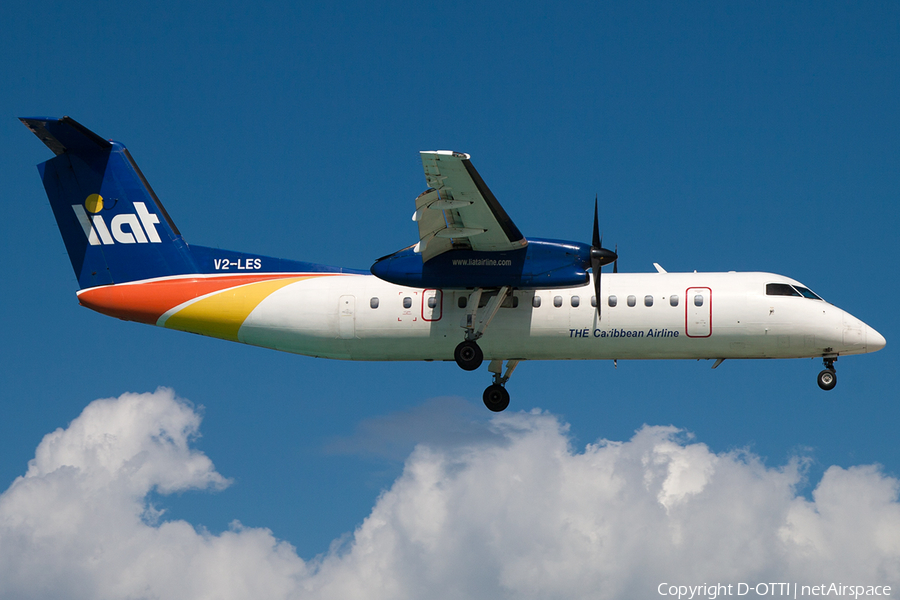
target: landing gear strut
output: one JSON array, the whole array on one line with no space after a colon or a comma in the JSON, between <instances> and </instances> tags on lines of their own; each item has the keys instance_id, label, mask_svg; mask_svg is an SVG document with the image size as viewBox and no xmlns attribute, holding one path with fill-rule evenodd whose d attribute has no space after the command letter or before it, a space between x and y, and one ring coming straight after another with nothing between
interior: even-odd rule
<instances>
[{"instance_id":1,"label":"landing gear strut","mask_svg":"<svg viewBox=\"0 0 900 600\"><path fill-rule=\"evenodd\" d=\"M818 374L817 381L819 387L823 390L827 391L833 389L837 383L837 378L834 366L834 361L838 359L835 357L825 357L823 360L825 368Z\"/></svg>"},{"instance_id":2,"label":"landing gear strut","mask_svg":"<svg viewBox=\"0 0 900 600\"><path fill-rule=\"evenodd\" d=\"M453 359L462 370L471 371L478 369L483 361L483 352L477 342L484 334L487 327L511 292L509 285L499 288L497 293L490 298L480 315L479 306L483 289L478 287L470 294L467 304L468 308L462 326L465 330L465 339L456 346ZM494 412L501 412L508 407L511 398L505 386L518 363L519 359L511 359L507 361L506 373L503 373L503 359L490 361L489 370L493 375L493 384L487 387L483 394L483 401L487 408Z\"/></svg>"},{"instance_id":3,"label":"landing gear strut","mask_svg":"<svg viewBox=\"0 0 900 600\"><path fill-rule=\"evenodd\" d=\"M493 412L500 412L504 410L508 407L510 400L510 396L505 387L506 382L510 379L512 373L518 364L520 360L515 359L507 361L506 373L502 375L502 360L492 360L489 366L489 370L494 374L493 379L494 383L486 388L483 394L483 400L486 407Z\"/></svg>"},{"instance_id":4,"label":"landing gear strut","mask_svg":"<svg viewBox=\"0 0 900 600\"><path fill-rule=\"evenodd\" d=\"M477 370L483 362L483 353L477 342L483 335L490 322L497 313L501 305L509 294L510 290L509 286L503 286L496 295L490 298L480 318L478 318L478 310L483 288L476 288L468 298L468 310L462 326L465 330L465 340L456 346L454 353L454 359L460 368L467 371Z\"/></svg>"}]
</instances>

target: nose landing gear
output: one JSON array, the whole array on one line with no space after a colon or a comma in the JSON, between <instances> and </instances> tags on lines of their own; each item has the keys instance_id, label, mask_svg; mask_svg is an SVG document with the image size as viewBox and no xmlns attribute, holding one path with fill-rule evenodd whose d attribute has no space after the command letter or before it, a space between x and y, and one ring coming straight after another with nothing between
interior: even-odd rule
<instances>
[{"instance_id":1,"label":"nose landing gear","mask_svg":"<svg viewBox=\"0 0 900 600\"><path fill-rule=\"evenodd\" d=\"M483 402L488 409L494 412L500 412L504 410L508 407L510 400L509 392L501 384L492 384L486 388L483 394Z\"/></svg>"},{"instance_id":2,"label":"nose landing gear","mask_svg":"<svg viewBox=\"0 0 900 600\"><path fill-rule=\"evenodd\" d=\"M823 360L825 368L818 374L817 381L819 387L823 390L827 391L833 389L837 383L837 378L834 366L834 363L837 359L837 357L825 357Z\"/></svg>"},{"instance_id":3,"label":"nose landing gear","mask_svg":"<svg viewBox=\"0 0 900 600\"><path fill-rule=\"evenodd\" d=\"M494 412L500 412L504 410L508 407L510 400L510 396L505 387L506 382L510 379L512 373L515 369L520 361L516 359L507 360L507 366L505 374L502 374L502 360L492 360L489 366L489 371L494 374L493 379L494 383L486 388L483 394L483 402L488 409Z\"/></svg>"}]
</instances>

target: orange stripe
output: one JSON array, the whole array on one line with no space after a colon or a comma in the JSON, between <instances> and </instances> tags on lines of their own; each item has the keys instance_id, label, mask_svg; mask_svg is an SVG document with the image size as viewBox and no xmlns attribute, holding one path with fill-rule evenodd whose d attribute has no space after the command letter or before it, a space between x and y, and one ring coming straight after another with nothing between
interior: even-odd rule
<instances>
[{"instance_id":1,"label":"orange stripe","mask_svg":"<svg viewBox=\"0 0 900 600\"><path fill-rule=\"evenodd\" d=\"M80 292L78 296L81 305L101 313L121 319L155 325L160 317L167 311L185 302L201 296L225 289L250 283L298 277L298 274L257 274L242 276L174 279L133 284L124 284L92 288ZM329 276L334 274L316 274L303 277Z\"/></svg>"}]
</instances>

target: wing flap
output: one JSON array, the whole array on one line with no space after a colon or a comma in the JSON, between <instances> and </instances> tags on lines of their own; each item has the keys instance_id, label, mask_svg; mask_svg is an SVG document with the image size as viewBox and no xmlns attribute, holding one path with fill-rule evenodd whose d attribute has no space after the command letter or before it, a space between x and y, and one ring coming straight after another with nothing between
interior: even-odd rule
<instances>
[{"instance_id":1,"label":"wing flap","mask_svg":"<svg viewBox=\"0 0 900 600\"><path fill-rule=\"evenodd\" d=\"M416 199L416 212L412 218L419 225L420 241L417 247L425 261L451 249L469 249L479 251L510 251L525 247L527 241L506 213L471 163L467 154L444 151L429 151L420 153L427 182L430 188Z\"/></svg>"}]
</instances>

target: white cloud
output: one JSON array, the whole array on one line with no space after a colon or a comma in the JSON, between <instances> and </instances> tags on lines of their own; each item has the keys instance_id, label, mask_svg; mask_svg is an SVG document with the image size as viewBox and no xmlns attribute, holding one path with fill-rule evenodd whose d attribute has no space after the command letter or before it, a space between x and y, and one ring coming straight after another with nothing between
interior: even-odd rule
<instances>
[{"instance_id":1,"label":"white cloud","mask_svg":"<svg viewBox=\"0 0 900 600\"><path fill-rule=\"evenodd\" d=\"M67 427L44 436L25 475L16 479L0 499L0 598L279 598L295 587L290 579L305 568L290 546L276 541L267 530L245 530L237 526L217 537L198 532L183 520L152 525L160 514L145 502L152 489L165 493L190 489L219 489L230 483L215 471L209 458L188 446L196 433L201 419L189 405L176 399L171 390L161 389L152 394L131 394L93 402Z\"/></svg>"},{"instance_id":2,"label":"white cloud","mask_svg":"<svg viewBox=\"0 0 900 600\"><path fill-rule=\"evenodd\" d=\"M565 425L549 414L500 414L490 422L491 435L460 436L460 442L418 446L407 459L402 476L378 499L370 515L346 543L307 563L269 531L238 525L218 536L197 530L184 521L165 521L146 503L150 490L220 489L228 484L206 456L189 446L198 429L199 415L167 389L93 402L70 426L45 436L27 470L0 498L0 598L395 598L655 598L658 583L687 584L787 581L813 585L829 583L900 586L900 508L897 482L870 466L828 469L809 501L795 494L804 466L799 458L780 468L767 467L751 454L738 452L717 454L671 427L644 427L626 442L602 442L573 450Z\"/></svg>"}]
</instances>

